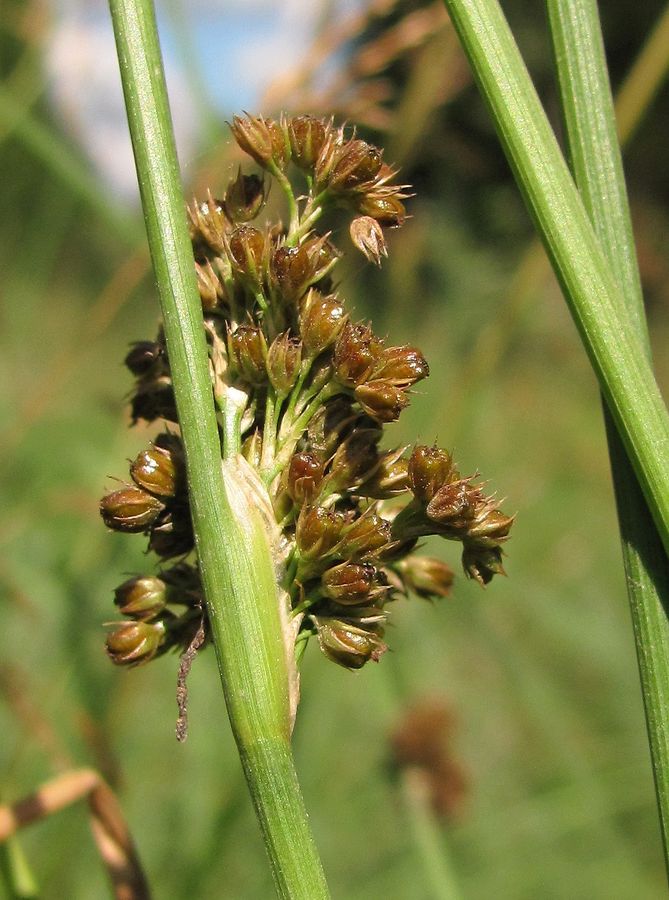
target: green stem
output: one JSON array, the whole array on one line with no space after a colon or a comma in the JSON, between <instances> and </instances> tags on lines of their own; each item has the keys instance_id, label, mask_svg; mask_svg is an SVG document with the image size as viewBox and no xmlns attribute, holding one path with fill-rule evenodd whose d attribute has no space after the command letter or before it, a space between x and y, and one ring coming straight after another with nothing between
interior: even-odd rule
<instances>
[{"instance_id":1,"label":"green stem","mask_svg":"<svg viewBox=\"0 0 669 900\"><path fill-rule=\"evenodd\" d=\"M326 898L327 889L302 802L291 755L288 674L274 566L268 535L243 461L239 456L222 461L208 365L207 348L187 226L153 6L150 0L109 0L148 237L160 298L169 360L186 457L191 510L212 635L229 716L267 848L278 892L283 898Z\"/></svg>"},{"instance_id":2,"label":"green stem","mask_svg":"<svg viewBox=\"0 0 669 900\"><path fill-rule=\"evenodd\" d=\"M596 3L592 0L546 0L554 49L566 132L575 180L615 277L622 288L628 322L643 342L648 358L650 352L639 277L612 100ZM669 578L663 546L610 416L604 410L621 534L626 580L636 644L666 863L669 869L669 621L664 609L669 608Z\"/></svg>"},{"instance_id":3,"label":"green stem","mask_svg":"<svg viewBox=\"0 0 669 900\"><path fill-rule=\"evenodd\" d=\"M621 312L624 303L518 50L497 0L444 0L462 42L527 205L537 225L606 400L638 478L666 550L669 550L669 467L665 464L669 447L669 418L641 341Z\"/></svg>"}]
</instances>

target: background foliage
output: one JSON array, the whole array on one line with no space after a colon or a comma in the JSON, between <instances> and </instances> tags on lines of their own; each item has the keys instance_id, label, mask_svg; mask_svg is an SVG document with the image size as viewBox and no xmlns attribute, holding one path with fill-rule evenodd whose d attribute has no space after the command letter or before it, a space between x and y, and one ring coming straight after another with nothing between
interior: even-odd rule
<instances>
[{"instance_id":1,"label":"background foliage","mask_svg":"<svg viewBox=\"0 0 669 900\"><path fill-rule=\"evenodd\" d=\"M303 696L294 743L305 796L335 897L453 897L435 866L434 849L464 898L606 898L661 897L664 873L597 389L564 304L533 244L531 229L440 5L376 3L336 34L328 28L306 64L269 90L262 110L335 112L381 143L416 189L411 221L391 239L390 258L380 273L350 262L340 287L381 334L422 347L433 372L396 428L397 440L435 440L454 449L463 470L479 469L519 512L508 555L508 577L483 591L459 577L451 600L432 606L416 601L397 605L389 638L393 653L354 676L329 664L311 646L303 666ZM0 406L3 504L0 509L0 731L0 799L12 802L69 766L91 765L101 771L119 794L157 897L268 897L271 883L225 715L212 653L198 657L191 678L191 732L185 747L174 742L176 660L170 657L133 672L115 671L102 654L102 623L113 617L111 590L129 573L147 570L141 542L105 532L96 513L106 476L123 476L126 462L148 441L143 427L130 430L123 401L131 379L120 363L130 340L153 336L157 309L140 222L97 179L48 105L42 63L49 26L41 4L8 2L0 34L3 84L0 88L0 292ZM626 165L659 381L669 384L669 239L667 149L669 94L665 86L628 146ZM20 842L45 898L105 896L106 885L81 805L26 830ZM425 777L393 764L392 734L418 706L434 732L447 708L441 814L432 814ZM615 89L631 65L663 5L619 0L601 9ZM224 187L237 161L222 122L210 108L202 148L185 173L188 193ZM557 106L544 23L534 4L511 0L505 5L549 111ZM329 87L320 81L325 45L340 64ZM430 547L455 563L457 548Z\"/></svg>"}]
</instances>

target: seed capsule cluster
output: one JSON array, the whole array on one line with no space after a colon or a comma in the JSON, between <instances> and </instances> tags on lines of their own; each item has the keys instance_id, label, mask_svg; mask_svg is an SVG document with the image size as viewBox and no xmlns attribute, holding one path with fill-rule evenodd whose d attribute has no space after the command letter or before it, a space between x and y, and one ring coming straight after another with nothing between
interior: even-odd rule
<instances>
[{"instance_id":1,"label":"seed capsule cluster","mask_svg":"<svg viewBox=\"0 0 669 900\"><path fill-rule=\"evenodd\" d=\"M502 570L502 547L512 524L472 476L462 477L448 452L434 447L382 449L383 425L398 419L410 400L411 388L430 373L422 353L412 345L388 346L366 323L351 321L332 275L341 253L327 235L314 230L322 214L330 208L344 209L351 218L350 233L354 246L377 265L386 253L384 230L404 223L406 187L394 183L396 172L382 160L382 151L327 121L306 116L276 120L247 116L234 118L231 128L238 145L263 169L262 175L236 174L221 198L192 204L189 214L197 277L210 351L213 395L219 409L224 453L241 452L264 484L282 537L281 585L289 597L300 651L313 634L326 657L353 670L385 653L384 630L389 602L405 593L431 598L447 596L454 574L443 562L416 554L418 539L431 533L462 542L464 572L484 585ZM108 652L115 663L138 664L171 647L185 647L204 616L191 528L182 447L177 433L165 432L130 465L131 483L102 498L101 515L110 529L148 534L149 546L162 560L182 559L159 576L133 579L117 589L117 606L128 619L107 637ZM136 381L132 402L133 420L178 422L166 349L161 332L155 340L135 343L125 360ZM287 195L289 225L251 225L263 208L270 178ZM305 194L296 198L287 173L293 167L305 181Z\"/></svg>"}]
</instances>

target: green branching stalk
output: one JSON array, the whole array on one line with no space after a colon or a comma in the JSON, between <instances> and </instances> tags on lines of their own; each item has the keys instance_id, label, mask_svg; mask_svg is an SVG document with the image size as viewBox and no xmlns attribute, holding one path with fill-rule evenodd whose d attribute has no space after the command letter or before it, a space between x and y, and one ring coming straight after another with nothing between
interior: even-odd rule
<instances>
[{"instance_id":1,"label":"green branching stalk","mask_svg":"<svg viewBox=\"0 0 669 900\"><path fill-rule=\"evenodd\" d=\"M110 4L150 249L160 296L168 353L186 458L192 516L209 618L229 715L252 796L261 824L279 896L309 899L328 896L325 881L310 832L294 768L291 750L288 676L273 561L267 533L258 513L238 457L226 452L224 480L200 302L194 272L153 7L150 0L111 0Z\"/></svg>"},{"instance_id":2,"label":"green branching stalk","mask_svg":"<svg viewBox=\"0 0 669 900\"><path fill-rule=\"evenodd\" d=\"M596 3L592 0L547 0L569 153L575 180L615 277L622 288L625 307L622 311L650 355L641 289L610 89ZM668 861L669 835L669 622L665 611L669 606L669 575L663 546L609 415L605 416L621 532L628 593L633 622L665 853Z\"/></svg>"},{"instance_id":3,"label":"green branching stalk","mask_svg":"<svg viewBox=\"0 0 669 900\"><path fill-rule=\"evenodd\" d=\"M669 551L669 468L666 463L669 444L669 418L642 343L622 313L624 303L572 178L564 160L497 0L444 0L472 66L474 75L489 107L508 158L553 265L606 400L642 488L664 546Z\"/></svg>"}]
</instances>

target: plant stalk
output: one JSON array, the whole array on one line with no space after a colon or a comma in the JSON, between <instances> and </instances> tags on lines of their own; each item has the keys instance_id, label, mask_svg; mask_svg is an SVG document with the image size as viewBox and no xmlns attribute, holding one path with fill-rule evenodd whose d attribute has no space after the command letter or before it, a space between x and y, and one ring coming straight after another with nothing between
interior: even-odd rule
<instances>
[{"instance_id":1,"label":"plant stalk","mask_svg":"<svg viewBox=\"0 0 669 900\"><path fill-rule=\"evenodd\" d=\"M473 72L494 120L498 133L527 205L542 238L606 400L642 488L665 549L669 552L669 468L666 463L669 446L669 417L642 343L621 312L624 303L530 78L497 0L444 0L472 66Z\"/></svg>"},{"instance_id":2,"label":"plant stalk","mask_svg":"<svg viewBox=\"0 0 669 900\"><path fill-rule=\"evenodd\" d=\"M169 360L186 459L192 519L206 602L227 708L249 788L264 835L279 896L309 900L328 896L320 861L310 831L293 764L290 737L288 662L282 634L281 615L270 537L259 512L239 456L222 461L201 308L196 282L152 0L109 0L150 250L159 292Z\"/></svg>"},{"instance_id":3,"label":"plant stalk","mask_svg":"<svg viewBox=\"0 0 669 900\"><path fill-rule=\"evenodd\" d=\"M571 166L577 185L615 277L621 286L629 324L644 344L647 357L651 357L619 144L616 135L616 122L597 7L595 0L546 0ZM605 419L621 534L624 565L636 645L666 863L669 869L669 621L665 611L669 606L669 576L664 549L643 496L610 416L605 408Z\"/></svg>"}]
</instances>

